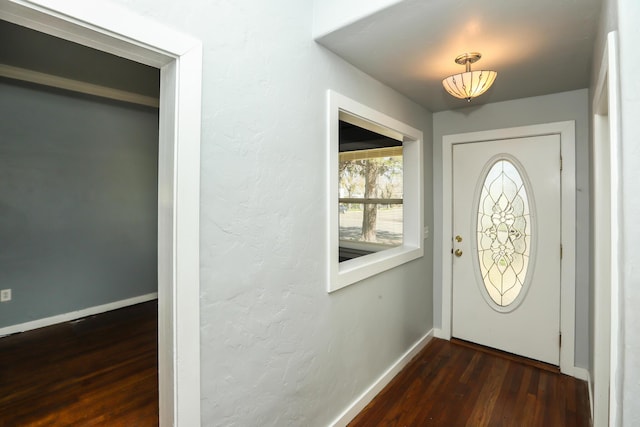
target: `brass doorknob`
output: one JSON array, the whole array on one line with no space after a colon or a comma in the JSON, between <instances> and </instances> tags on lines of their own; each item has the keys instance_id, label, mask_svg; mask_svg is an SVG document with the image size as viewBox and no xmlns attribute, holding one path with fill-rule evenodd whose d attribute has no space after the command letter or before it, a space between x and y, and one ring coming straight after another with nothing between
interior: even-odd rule
<instances>
[{"instance_id":1,"label":"brass doorknob","mask_svg":"<svg viewBox=\"0 0 640 427\"><path fill-rule=\"evenodd\" d=\"M463 253L462 250L458 249L456 249L455 252L454 252L457 257L461 257Z\"/></svg>"}]
</instances>

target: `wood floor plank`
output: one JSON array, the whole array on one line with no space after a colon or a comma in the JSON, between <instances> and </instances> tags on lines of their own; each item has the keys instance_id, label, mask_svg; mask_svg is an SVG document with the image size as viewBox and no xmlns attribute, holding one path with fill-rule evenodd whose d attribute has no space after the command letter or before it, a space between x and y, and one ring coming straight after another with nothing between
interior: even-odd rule
<instances>
[{"instance_id":1,"label":"wood floor plank","mask_svg":"<svg viewBox=\"0 0 640 427\"><path fill-rule=\"evenodd\" d=\"M499 395L501 389L505 380L508 366L504 363L497 363L492 360L489 378L482 386L480 393L481 399L478 399L471 414L467 420L466 427L478 427L488 425Z\"/></svg>"},{"instance_id":2,"label":"wood floor plank","mask_svg":"<svg viewBox=\"0 0 640 427\"><path fill-rule=\"evenodd\" d=\"M586 427L590 425L590 417L587 388L585 382L561 374L547 366L529 363L513 356L501 357L500 352L479 350L468 346L437 339L433 339L349 425L350 427L393 426L436 426L451 427L468 426L472 427L493 426L516 427Z\"/></svg>"},{"instance_id":3,"label":"wood floor plank","mask_svg":"<svg viewBox=\"0 0 640 427\"><path fill-rule=\"evenodd\" d=\"M489 372L487 368L487 359L481 354L474 354L466 349L460 352L453 351L449 348L449 353L453 355L459 353L464 356L460 359L451 358L448 364L440 367L440 375L448 380L432 392L424 393L423 400L434 403L418 409L418 415L414 421L419 424L423 419L426 425L437 426L447 422L454 422L458 425L464 425L473 409L481 388L472 385L486 382ZM447 408L456 406L456 414L448 413ZM443 345L448 345L443 340ZM476 362L471 364L475 358ZM467 369L472 366L471 371Z\"/></svg>"},{"instance_id":4,"label":"wood floor plank","mask_svg":"<svg viewBox=\"0 0 640 427\"><path fill-rule=\"evenodd\" d=\"M153 301L75 321L10 336L0 339L0 426L158 426L157 322L157 303Z\"/></svg>"},{"instance_id":5,"label":"wood floor plank","mask_svg":"<svg viewBox=\"0 0 640 427\"><path fill-rule=\"evenodd\" d=\"M499 390L496 401L498 402L492 413L487 425L509 425L514 423L514 413L517 409L516 401L523 379L525 370L523 366L518 364L509 364L504 381L503 387Z\"/></svg>"}]
</instances>

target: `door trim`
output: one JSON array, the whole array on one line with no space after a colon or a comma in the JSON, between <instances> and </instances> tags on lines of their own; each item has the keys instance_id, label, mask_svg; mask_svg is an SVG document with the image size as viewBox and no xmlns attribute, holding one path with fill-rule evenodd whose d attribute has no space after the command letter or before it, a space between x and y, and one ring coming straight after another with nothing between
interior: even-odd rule
<instances>
[{"instance_id":1,"label":"door trim","mask_svg":"<svg viewBox=\"0 0 640 427\"><path fill-rule=\"evenodd\" d=\"M104 1L62 0L0 0L0 18L48 34L161 69L158 183L158 316L160 425L200 426L199 258L199 204L202 50L201 42L133 13L126 9Z\"/></svg>"},{"instance_id":2,"label":"door trim","mask_svg":"<svg viewBox=\"0 0 640 427\"><path fill-rule=\"evenodd\" d=\"M575 326L575 267L576 211L575 207L576 195L575 172L575 121L564 121L552 123L449 135L443 136L442 167L443 174L442 189L443 200L441 229L443 230L442 247L433 249L442 251L442 327L436 336L446 339L451 339L452 316L452 258L451 251L453 238L452 221L453 162L452 149L455 144L478 142L556 134L560 135L563 160L563 169L561 173L561 240L563 247L563 257L561 263L560 330L563 344L560 348L560 372L580 378L584 376L583 370L574 366Z\"/></svg>"}]
</instances>

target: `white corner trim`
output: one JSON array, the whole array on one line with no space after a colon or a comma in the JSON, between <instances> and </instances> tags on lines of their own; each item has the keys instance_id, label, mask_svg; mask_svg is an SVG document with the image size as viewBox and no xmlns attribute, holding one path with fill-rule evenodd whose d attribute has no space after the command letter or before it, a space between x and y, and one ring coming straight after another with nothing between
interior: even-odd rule
<instances>
[{"instance_id":1,"label":"white corner trim","mask_svg":"<svg viewBox=\"0 0 640 427\"><path fill-rule=\"evenodd\" d=\"M620 238L620 125L619 60L618 55L617 32L613 31L608 34L601 56L599 72L592 97L592 165L595 185L592 190L595 209L593 214L594 234L594 325L592 349L593 370L590 379L590 390L592 401L592 421L595 426L605 425L620 426L622 380L619 367L621 363L619 352L620 330L620 280L619 276Z\"/></svg>"},{"instance_id":2,"label":"white corner trim","mask_svg":"<svg viewBox=\"0 0 640 427\"><path fill-rule=\"evenodd\" d=\"M122 308L157 299L158 295L156 292L113 302L97 306L89 307L84 309L35 320L15 325L0 328L0 337L12 334L24 332L74 320Z\"/></svg>"},{"instance_id":3,"label":"white corner trim","mask_svg":"<svg viewBox=\"0 0 640 427\"><path fill-rule=\"evenodd\" d=\"M328 425L331 427L340 427L347 426L373 399L377 394L381 392L402 369L407 366L412 359L426 346L433 337L433 328L415 343L394 363L361 395L338 417Z\"/></svg>"},{"instance_id":4,"label":"white corner trim","mask_svg":"<svg viewBox=\"0 0 640 427\"><path fill-rule=\"evenodd\" d=\"M594 384L593 384L591 375L588 370L585 370L587 375L587 383L589 399L590 409L592 424L593 425L595 419L594 416L595 415L594 410L595 408L594 403Z\"/></svg>"},{"instance_id":5,"label":"white corner trim","mask_svg":"<svg viewBox=\"0 0 640 427\"><path fill-rule=\"evenodd\" d=\"M44 73L12 66L4 64L0 64L0 76L8 78L71 91L90 95L119 101L141 105L155 108L159 108L159 99L156 97L147 96L127 91L112 88Z\"/></svg>"}]
</instances>

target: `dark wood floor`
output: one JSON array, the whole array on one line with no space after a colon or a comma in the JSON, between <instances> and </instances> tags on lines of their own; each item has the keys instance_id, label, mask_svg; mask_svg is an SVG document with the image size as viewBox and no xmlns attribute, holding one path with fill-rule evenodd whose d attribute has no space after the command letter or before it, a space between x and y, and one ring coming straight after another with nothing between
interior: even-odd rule
<instances>
[{"instance_id":1,"label":"dark wood floor","mask_svg":"<svg viewBox=\"0 0 640 427\"><path fill-rule=\"evenodd\" d=\"M157 305L154 301L79 320L6 337L0 339L0 426L158 426L157 325Z\"/></svg>"},{"instance_id":2,"label":"dark wood floor","mask_svg":"<svg viewBox=\"0 0 640 427\"><path fill-rule=\"evenodd\" d=\"M587 386L585 382L529 364L523 363L516 358L505 358L495 352L482 351L468 346L437 339L433 339L419 355L350 423L349 427L370 426L438 426L451 427L512 426L577 427L590 425L590 413Z\"/></svg>"},{"instance_id":3,"label":"dark wood floor","mask_svg":"<svg viewBox=\"0 0 640 427\"><path fill-rule=\"evenodd\" d=\"M0 339L0 426L154 426L158 424L157 350L157 305L155 301L88 318L81 321L62 324ZM441 426L452 427L511 426L578 427L590 425L587 387L584 382L519 361L447 341L434 339L374 400L349 426Z\"/></svg>"}]
</instances>

